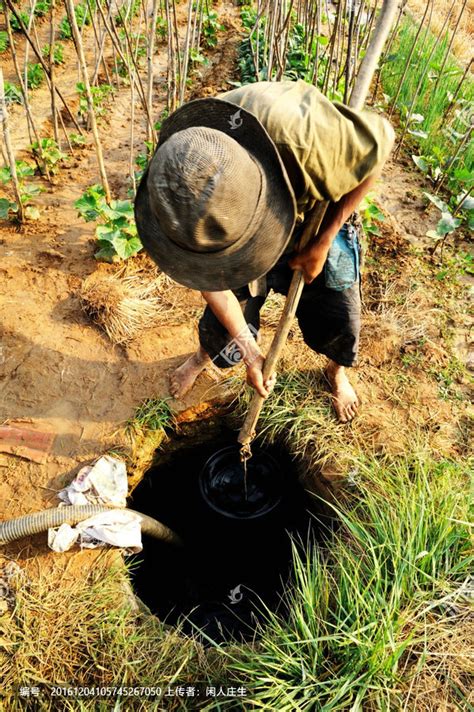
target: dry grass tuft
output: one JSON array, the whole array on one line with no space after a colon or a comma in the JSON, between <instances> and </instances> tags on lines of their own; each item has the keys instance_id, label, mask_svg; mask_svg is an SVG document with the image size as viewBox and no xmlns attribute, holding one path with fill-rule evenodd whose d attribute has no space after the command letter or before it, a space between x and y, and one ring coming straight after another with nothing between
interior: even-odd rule
<instances>
[{"instance_id":1,"label":"dry grass tuft","mask_svg":"<svg viewBox=\"0 0 474 712\"><path fill-rule=\"evenodd\" d=\"M28 581L17 590L15 610L0 619L0 677L2 684L0 707L15 712L27 709L40 709L18 695L19 686L40 687L42 709L57 709L54 698L49 699L53 686L118 687L162 687L164 695L168 686L191 685L208 678L220 680L221 668L212 652L208 653L193 639L182 636L178 630L165 625L138 607L131 592L125 567L121 564L111 568L96 560L96 565L78 579L67 583L42 575L37 579ZM168 698L158 702L159 697L128 699L126 708L132 710L148 709L166 702L166 709L172 710L181 707L179 698ZM104 699L83 698L80 702L80 710L111 709L118 698ZM79 709L77 700L64 698L61 702L61 709Z\"/></svg>"},{"instance_id":2,"label":"dry grass tuft","mask_svg":"<svg viewBox=\"0 0 474 712\"><path fill-rule=\"evenodd\" d=\"M472 642L474 638L474 619L472 610L465 606L457 615L441 619L436 617L426 624L424 643L410 646L405 657L405 662L401 672L406 686L403 693L404 703L403 709L421 712L431 712L442 710L448 712L463 709L472 709L474 701L474 690L472 686L472 678L474 674L474 658L472 654Z\"/></svg>"},{"instance_id":3,"label":"dry grass tuft","mask_svg":"<svg viewBox=\"0 0 474 712\"><path fill-rule=\"evenodd\" d=\"M96 272L89 276L83 283L80 295L82 307L92 321L102 328L114 344L127 344L143 331L158 326L181 323L194 316L187 305L183 304L186 290L175 283L166 275L155 270L140 268L132 272L128 265L113 273Z\"/></svg>"}]
</instances>

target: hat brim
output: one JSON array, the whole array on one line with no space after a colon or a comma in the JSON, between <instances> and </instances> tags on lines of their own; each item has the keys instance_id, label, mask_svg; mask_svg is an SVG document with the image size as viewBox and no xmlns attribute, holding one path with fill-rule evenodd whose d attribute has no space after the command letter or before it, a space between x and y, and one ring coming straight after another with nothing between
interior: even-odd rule
<instances>
[{"instance_id":1,"label":"hat brim","mask_svg":"<svg viewBox=\"0 0 474 712\"><path fill-rule=\"evenodd\" d=\"M266 191L262 198L264 207L262 219L256 227L255 233L238 249L207 253L199 253L185 250L167 237L152 211L147 183L148 169L144 172L135 199L135 217L139 236L146 251L164 272L183 285L201 291L220 291L239 288L267 273L283 253L290 239L296 219L296 202L286 171L275 145L262 125L254 115L235 104L219 99L210 98L192 101L179 108L163 123L158 148L174 133L192 127L203 126L221 131L235 140L257 160L266 177ZM246 187L244 182L241 187L244 200Z\"/></svg>"}]
</instances>

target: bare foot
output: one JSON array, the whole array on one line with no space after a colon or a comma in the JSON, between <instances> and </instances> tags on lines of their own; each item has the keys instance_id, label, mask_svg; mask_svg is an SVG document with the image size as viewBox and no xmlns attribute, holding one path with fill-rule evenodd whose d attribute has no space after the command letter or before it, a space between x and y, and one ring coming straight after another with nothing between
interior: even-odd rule
<instances>
[{"instance_id":1,"label":"bare foot","mask_svg":"<svg viewBox=\"0 0 474 712\"><path fill-rule=\"evenodd\" d=\"M212 364L212 361L206 352L200 347L197 352L190 357L180 366L173 372L170 378L170 394L177 399L182 398L193 386L200 373Z\"/></svg>"},{"instance_id":2,"label":"bare foot","mask_svg":"<svg viewBox=\"0 0 474 712\"><path fill-rule=\"evenodd\" d=\"M326 369L325 373L330 385L332 393L334 407L339 421L345 423L351 421L357 413L359 404L359 400L346 374L344 367L331 360Z\"/></svg>"}]
</instances>

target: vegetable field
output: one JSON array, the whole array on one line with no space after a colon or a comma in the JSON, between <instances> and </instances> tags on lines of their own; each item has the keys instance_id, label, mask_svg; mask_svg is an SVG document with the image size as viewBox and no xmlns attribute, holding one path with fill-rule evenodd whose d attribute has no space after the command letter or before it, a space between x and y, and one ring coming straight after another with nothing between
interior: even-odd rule
<instances>
[{"instance_id":1,"label":"vegetable field","mask_svg":"<svg viewBox=\"0 0 474 712\"><path fill-rule=\"evenodd\" d=\"M359 207L365 234L361 350L352 375L363 405L350 426L335 422L321 358L307 349L295 321L286 344L274 393L264 404L259 440L283 445L299 463L310 503L324 503L334 523L324 545L294 540L292 572L284 588L284 611L263 610L255 641L219 644L188 636L143 610L130 587L127 559L111 548L51 553L43 536L34 536L3 546L0 555L0 705L9 710L210 709L326 710L468 710L474 705L472 686L472 526L468 497L473 462L471 389L474 364L469 298L473 278L474 178L474 79L471 52L474 7L469 0L405 0L393 3L379 0L256 0L250 3L210 0L0 0L0 425L51 435L52 447L41 453L4 446L0 427L1 520L58 505L57 494L84 465L109 452L126 461L131 492L184 426L230 416L240 422L250 400L241 369L203 372L192 391L178 401L169 396L168 376L198 346L197 321L205 305L201 295L171 281L144 253L134 221L133 202L137 187L156 146L163 121L183 103L258 81L303 80L318 87L330 100L347 104L363 87L368 70L366 107L390 119L397 139L379 182ZM55 687L161 687L156 697L53 698ZM262 313L262 349L267 349L284 303L280 295L270 294ZM212 690L245 688L245 693L192 695L165 692L194 686ZM377 33L383 33L381 57L369 69Z\"/></svg>"}]
</instances>

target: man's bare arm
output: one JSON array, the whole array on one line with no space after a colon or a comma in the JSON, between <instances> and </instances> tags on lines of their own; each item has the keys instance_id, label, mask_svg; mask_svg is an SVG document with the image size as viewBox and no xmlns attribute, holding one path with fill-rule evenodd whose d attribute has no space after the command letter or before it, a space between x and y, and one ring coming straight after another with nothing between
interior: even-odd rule
<instances>
[{"instance_id":1,"label":"man's bare arm","mask_svg":"<svg viewBox=\"0 0 474 712\"><path fill-rule=\"evenodd\" d=\"M308 244L303 250L292 258L289 263L293 269L302 271L306 283L311 283L322 271L330 247L336 235L348 218L358 206L362 200L374 185L380 174L373 174L353 190L344 196L336 203L330 203L325 215L319 232Z\"/></svg>"},{"instance_id":2,"label":"man's bare arm","mask_svg":"<svg viewBox=\"0 0 474 712\"><path fill-rule=\"evenodd\" d=\"M204 298L219 321L227 330L232 338L238 345L247 369L247 382L259 392L263 397L267 397L274 384L274 378L268 379L264 384L262 371L264 362L264 358L246 321L238 300L231 290L218 292L201 292Z\"/></svg>"}]
</instances>

